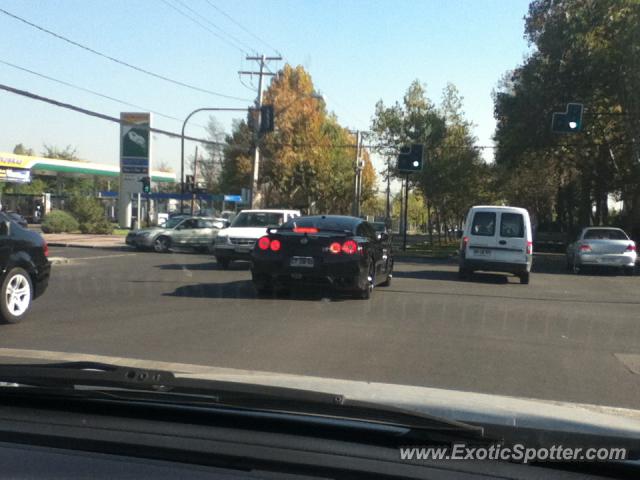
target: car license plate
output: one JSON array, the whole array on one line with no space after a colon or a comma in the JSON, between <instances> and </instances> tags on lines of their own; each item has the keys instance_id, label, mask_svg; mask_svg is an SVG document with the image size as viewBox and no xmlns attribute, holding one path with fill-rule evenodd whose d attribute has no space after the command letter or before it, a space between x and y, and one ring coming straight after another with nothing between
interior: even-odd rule
<instances>
[{"instance_id":1,"label":"car license plate","mask_svg":"<svg viewBox=\"0 0 640 480\"><path fill-rule=\"evenodd\" d=\"M491 252L491 250L490 249L474 248L473 250L475 255L482 256L489 256Z\"/></svg>"},{"instance_id":2,"label":"car license plate","mask_svg":"<svg viewBox=\"0 0 640 480\"><path fill-rule=\"evenodd\" d=\"M290 266L293 267L313 267L314 265L314 258L312 257L303 257L295 256L290 259Z\"/></svg>"}]
</instances>

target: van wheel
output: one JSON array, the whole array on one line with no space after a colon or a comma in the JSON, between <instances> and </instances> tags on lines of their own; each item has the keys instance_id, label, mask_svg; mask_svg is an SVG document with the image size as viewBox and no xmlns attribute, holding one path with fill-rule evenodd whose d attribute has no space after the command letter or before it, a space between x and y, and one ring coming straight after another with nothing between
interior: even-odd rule
<instances>
[{"instance_id":1,"label":"van wheel","mask_svg":"<svg viewBox=\"0 0 640 480\"><path fill-rule=\"evenodd\" d=\"M529 284L530 280L530 274L529 272L525 272L519 276L521 285L522 284Z\"/></svg>"},{"instance_id":2,"label":"van wheel","mask_svg":"<svg viewBox=\"0 0 640 480\"><path fill-rule=\"evenodd\" d=\"M24 269L17 267L10 270L6 275L2 283L0 290L0 314L5 323L18 323L27 313L30 307L33 295L33 288L30 276Z\"/></svg>"},{"instance_id":3,"label":"van wheel","mask_svg":"<svg viewBox=\"0 0 640 480\"><path fill-rule=\"evenodd\" d=\"M462 266L460 266L458 272L458 278L461 280L469 280L472 272L468 269Z\"/></svg>"}]
</instances>

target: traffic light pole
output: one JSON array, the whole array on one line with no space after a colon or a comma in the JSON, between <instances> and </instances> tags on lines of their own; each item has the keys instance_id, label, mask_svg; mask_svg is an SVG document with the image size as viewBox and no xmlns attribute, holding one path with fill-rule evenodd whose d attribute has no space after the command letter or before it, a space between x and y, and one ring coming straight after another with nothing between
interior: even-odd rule
<instances>
[{"instance_id":1,"label":"traffic light pole","mask_svg":"<svg viewBox=\"0 0 640 480\"><path fill-rule=\"evenodd\" d=\"M403 231L403 251L406 251L407 245L407 230L408 208L408 199L409 183L408 185L409 179L409 172L405 176L405 181L404 204L404 208Z\"/></svg>"}]
</instances>

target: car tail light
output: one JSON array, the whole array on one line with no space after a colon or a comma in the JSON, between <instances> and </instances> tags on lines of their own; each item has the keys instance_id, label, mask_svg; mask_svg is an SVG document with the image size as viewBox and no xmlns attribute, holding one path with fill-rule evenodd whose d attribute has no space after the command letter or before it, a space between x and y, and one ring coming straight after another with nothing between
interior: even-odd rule
<instances>
[{"instance_id":1,"label":"car tail light","mask_svg":"<svg viewBox=\"0 0 640 480\"><path fill-rule=\"evenodd\" d=\"M592 250L590 245L586 244L581 244L579 247L580 252L589 252Z\"/></svg>"},{"instance_id":2,"label":"car tail light","mask_svg":"<svg viewBox=\"0 0 640 480\"><path fill-rule=\"evenodd\" d=\"M358 250L358 244L353 240L348 240L343 243L342 248L342 252L346 253L347 254L355 254Z\"/></svg>"},{"instance_id":3,"label":"car tail light","mask_svg":"<svg viewBox=\"0 0 640 480\"><path fill-rule=\"evenodd\" d=\"M636 251L636 245L634 244L629 244L626 249L625 251L627 251L631 252Z\"/></svg>"},{"instance_id":4,"label":"car tail light","mask_svg":"<svg viewBox=\"0 0 640 480\"><path fill-rule=\"evenodd\" d=\"M269 237L265 236L263 237L261 237L258 241L258 247L262 250L268 250L271 243Z\"/></svg>"},{"instance_id":5,"label":"car tail light","mask_svg":"<svg viewBox=\"0 0 640 480\"><path fill-rule=\"evenodd\" d=\"M49 256L49 248L47 243L45 241L44 244L43 248L44 254L44 256L47 257Z\"/></svg>"},{"instance_id":6,"label":"car tail light","mask_svg":"<svg viewBox=\"0 0 640 480\"><path fill-rule=\"evenodd\" d=\"M270 249L275 252L279 251L281 247L281 243L280 240L276 239L275 239L271 241L270 245Z\"/></svg>"},{"instance_id":7,"label":"car tail light","mask_svg":"<svg viewBox=\"0 0 640 480\"><path fill-rule=\"evenodd\" d=\"M336 254L340 253L342 249L342 245L338 242L333 242L329 247L329 251L334 254Z\"/></svg>"},{"instance_id":8,"label":"car tail light","mask_svg":"<svg viewBox=\"0 0 640 480\"><path fill-rule=\"evenodd\" d=\"M533 252L533 243L529 241L528 240L526 250L526 254L531 255Z\"/></svg>"},{"instance_id":9,"label":"car tail light","mask_svg":"<svg viewBox=\"0 0 640 480\"><path fill-rule=\"evenodd\" d=\"M314 227L296 227L293 229L294 233L318 233L318 229Z\"/></svg>"}]
</instances>

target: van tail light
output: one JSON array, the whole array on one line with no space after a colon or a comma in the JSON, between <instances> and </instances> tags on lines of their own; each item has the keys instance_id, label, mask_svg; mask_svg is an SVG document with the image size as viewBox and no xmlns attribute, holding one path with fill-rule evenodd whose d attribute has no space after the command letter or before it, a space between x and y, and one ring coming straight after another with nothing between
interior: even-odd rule
<instances>
[{"instance_id":1,"label":"van tail light","mask_svg":"<svg viewBox=\"0 0 640 480\"><path fill-rule=\"evenodd\" d=\"M43 247L44 256L47 257L49 256L49 248L47 243L45 240Z\"/></svg>"},{"instance_id":2,"label":"van tail light","mask_svg":"<svg viewBox=\"0 0 640 480\"><path fill-rule=\"evenodd\" d=\"M531 255L533 252L533 243L530 241L527 242L526 250L526 254Z\"/></svg>"},{"instance_id":3,"label":"van tail light","mask_svg":"<svg viewBox=\"0 0 640 480\"><path fill-rule=\"evenodd\" d=\"M270 242L270 249L275 252L279 251L281 248L281 244L280 240L276 239L275 239Z\"/></svg>"},{"instance_id":4,"label":"van tail light","mask_svg":"<svg viewBox=\"0 0 640 480\"><path fill-rule=\"evenodd\" d=\"M579 251L582 252L591 252L591 246L587 244L581 244L579 247Z\"/></svg>"},{"instance_id":5,"label":"van tail light","mask_svg":"<svg viewBox=\"0 0 640 480\"><path fill-rule=\"evenodd\" d=\"M462 249L465 250L469 242L469 238L468 236L464 236L462 239Z\"/></svg>"},{"instance_id":6,"label":"van tail light","mask_svg":"<svg viewBox=\"0 0 640 480\"><path fill-rule=\"evenodd\" d=\"M270 246L271 242L271 241L268 236L263 236L265 237L261 237L258 241L258 245L259 249L264 250L268 250Z\"/></svg>"},{"instance_id":7,"label":"van tail light","mask_svg":"<svg viewBox=\"0 0 640 480\"><path fill-rule=\"evenodd\" d=\"M629 252L633 252L636 251L636 245L632 243L628 245L625 251Z\"/></svg>"}]
</instances>

